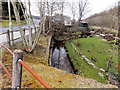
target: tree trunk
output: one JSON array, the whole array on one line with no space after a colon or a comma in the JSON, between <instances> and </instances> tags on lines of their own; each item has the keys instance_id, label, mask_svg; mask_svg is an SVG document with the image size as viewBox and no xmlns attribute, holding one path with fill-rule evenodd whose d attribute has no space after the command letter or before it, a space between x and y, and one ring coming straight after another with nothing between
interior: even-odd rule
<instances>
[{"instance_id":1,"label":"tree trunk","mask_svg":"<svg viewBox=\"0 0 120 90\"><path fill-rule=\"evenodd\" d=\"M29 25L29 47L33 46L32 45L32 35L30 23L31 23L31 17L30 4L30 0L28 1L29 11L29 15L28 19Z\"/></svg>"},{"instance_id":2,"label":"tree trunk","mask_svg":"<svg viewBox=\"0 0 120 90\"><path fill-rule=\"evenodd\" d=\"M14 13L17 21L17 25L18 24L21 36L24 46L28 49L27 45L28 43L23 33L23 31L21 27L21 23L19 13L16 6L16 2L12 0L12 6L13 4Z\"/></svg>"}]
</instances>

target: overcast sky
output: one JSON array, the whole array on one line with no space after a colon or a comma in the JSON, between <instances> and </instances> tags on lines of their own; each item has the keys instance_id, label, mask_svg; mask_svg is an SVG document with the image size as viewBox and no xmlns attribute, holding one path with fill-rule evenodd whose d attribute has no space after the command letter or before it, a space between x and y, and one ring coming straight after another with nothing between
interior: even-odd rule
<instances>
[{"instance_id":1,"label":"overcast sky","mask_svg":"<svg viewBox=\"0 0 120 90\"><path fill-rule=\"evenodd\" d=\"M89 0L90 4L91 12L90 11L89 15L96 13L98 13L102 11L107 10L114 6L114 5L118 3L119 0Z\"/></svg>"},{"instance_id":2,"label":"overcast sky","mask_svg":"<svg viewBox=\"0 0 120 90\"><path fill-rule=\"evenodd\" d=\"M88 0L89 4L89 8L90 12L88 12L85 16L85 18L93 14L98 13L102 11L107 10L113 7L114 5L118 3L118 1L120 1L120 0L92 0ZM37 8L35 2L38 2L40 0L31 0L32 4L31 5L31 10L33 15L39 15L38 10L37 12ZM66 9L64 12L65 15L72 16L71 11ZM69 1L73 1L76 2L79 0L62 0L67 2ZM21 0L24 1L29 1L27 0ZM50 1L52 0L48 0Z\"/></svg>"}]
</instances>

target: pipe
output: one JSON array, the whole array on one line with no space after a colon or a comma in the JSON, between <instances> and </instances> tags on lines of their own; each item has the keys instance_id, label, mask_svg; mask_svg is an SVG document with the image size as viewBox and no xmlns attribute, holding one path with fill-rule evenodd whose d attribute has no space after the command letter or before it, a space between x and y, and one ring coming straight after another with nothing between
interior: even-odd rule
<instances>
[{"instance_id":1,"label":"pipe","mask_svg":"<svg viewBox=\"0 0 120 90\"><path fill-rule=\"evenodd\" d=\"M23 67L27 69L27 71L29 71L41 84L46 88L51 88L52 90L52 87L48 84L40 77L31 69L30 70L30 66L29 68L20 58L18 61L22 66L25 66Z\"/></svg>"},{"instance_id":2,"label":"pipe","mask_svg":"<svg viewBox=\"0 0 120 90\"><path fill-rule=\"evenodd\" d=\"M11 75L7 69L2 63L1 61L0 64L6 73L12 82L12 76Z\"/></svg>"}]
</instances>

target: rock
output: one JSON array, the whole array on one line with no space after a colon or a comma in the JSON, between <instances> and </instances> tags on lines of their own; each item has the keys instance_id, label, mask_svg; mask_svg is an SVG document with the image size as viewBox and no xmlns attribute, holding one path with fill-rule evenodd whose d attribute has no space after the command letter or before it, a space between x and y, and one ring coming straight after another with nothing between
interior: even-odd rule
<instances>
[{"instance_id":1,"label":"rock","mask_svg":"<svg viewBox=\"0 0 120 90\"><path fill-rule=\"evenodd\" d=\"M91 61L92 59L95 63L96 62L96 58L91 58Z\"/></svg>"},{"instance_id":2,"label":"rock","mask_svg":"<svg viewBox=\"0 0 120 90\"><path fill-rule=\"evenodd\" d=\"M103 78L104 77L103 73L100 73L99 71L98 75Z\"/></svg>"}]
</instances>

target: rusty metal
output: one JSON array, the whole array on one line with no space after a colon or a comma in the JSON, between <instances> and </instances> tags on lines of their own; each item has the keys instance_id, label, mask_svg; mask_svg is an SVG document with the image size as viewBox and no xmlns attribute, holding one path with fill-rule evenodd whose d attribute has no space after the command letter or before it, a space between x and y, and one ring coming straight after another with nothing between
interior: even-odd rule
<instances>
[{"instance_id":1,"label":"rusty metal","mask_svg":"<svg viewBox=\"0 0 120 90\"><path fill-rule=\"evenodd\" d=\"M48 84L39 76L31 69L30 68L30 67L25 64L20 58L19 60L18 60L21 65L25 67L24 68L28 69L26 70L29 71L41 84L46 88L53 88Z\"/></svg>"}]
</instances>

